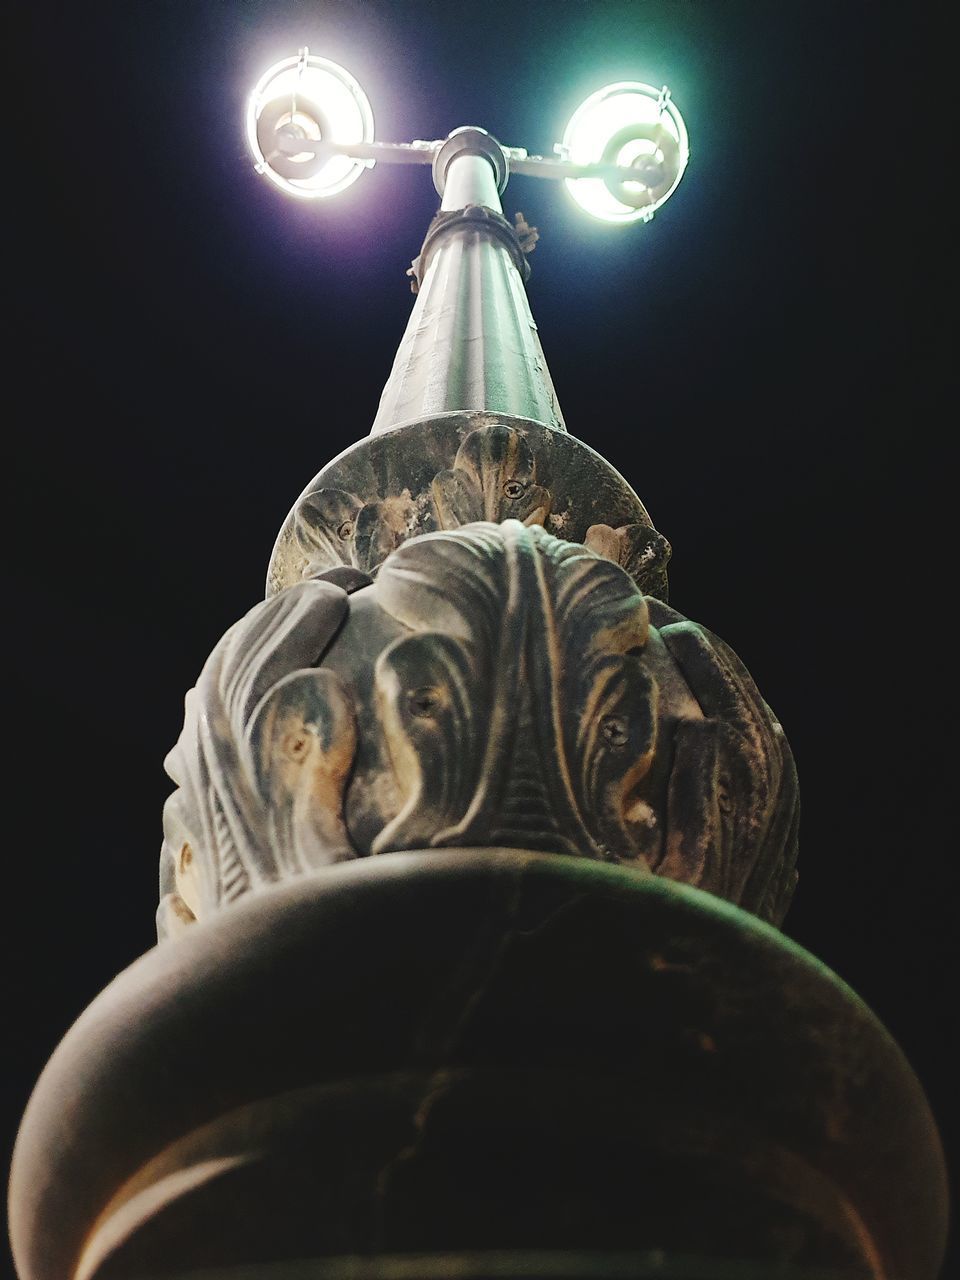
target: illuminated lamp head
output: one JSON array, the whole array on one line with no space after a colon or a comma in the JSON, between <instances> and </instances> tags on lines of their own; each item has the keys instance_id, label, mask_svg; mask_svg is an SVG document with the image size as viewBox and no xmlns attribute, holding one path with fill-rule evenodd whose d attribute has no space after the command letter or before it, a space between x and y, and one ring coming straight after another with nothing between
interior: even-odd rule
<instances>
[{"instance_id":1,"label":"illuminated lamp head","mask_svg":"<svg viewBox=\"0 0 960 1280\"><path fill-rule=\"evenodd\" d=\"M370 104L359 84L342 66L312 54L305 47L299 54L274 64L262 76L249 98L246 119L247 140L258 169L284 191L301 198L324 198L340 193L374 162L325 151L319 144L326 142L339 145L373 141L374 125ZM295 141L302 140L306 149L297 152Z\"/></svg>"},{"instance_id":2,"label":"illuminated lamp head","mask_svg":"<svg viewBox=\"0 0 960 1280\"><path fill-rule=\"evenodd\" d=\"M609 164L636 169L637 181L598 177L567 179L566 184L574 200L591 215L606 221L620 223L648 220L675 190L686 166L689 153L686 127L667 90L632 82L619 82L597 91L580 105L569 122L558 151L573 164Z\"/></svg>"}]
</instances>

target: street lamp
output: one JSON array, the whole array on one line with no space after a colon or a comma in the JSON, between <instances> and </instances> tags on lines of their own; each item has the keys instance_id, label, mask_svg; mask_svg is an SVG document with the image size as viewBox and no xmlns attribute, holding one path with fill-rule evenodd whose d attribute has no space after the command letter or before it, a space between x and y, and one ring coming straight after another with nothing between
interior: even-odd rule
<instances>
[{"instance_id":1,"label":"street lamp","mask_svg":"<svg viewBox=\"0 0 960 1280\"><path fill-rule=\"evenodd\" d=\"M287 193L300 198L328 198L348 188L373 161L368 158L354 158L349 148L373 142L374 124L371 106L359 84L344 68L303 48L296 57L289 57L271 66L261 77L249 98L246 117L247 142L255 157L257 169ZM345 148L334 153L332 147Z\"/></svg>"},{"instance_id":2,"label":"street lamp","mask_svg":"<svg viewBox=\"0 0 960 1280\"><path fill-rule=\"evenodd\" d=\"M164 806L157 947L116 979L65 1037L40 1079L21 1126L11 1177L11 1230L21 1280L328 1278L702 1276L935 1280L946 1228L943 1156L922 1088L885 1029L846 986L778 932L796 883L797 777L784 732L742 663L722 641L666 604L669 547L625 478L565 429L524 289L533 230L504 218L499 198L511 173L562 179L586 212L620 223L646 219L674 192L687 162L687 132L667 90L625 81L592 94L572 117L556 158L533 157L469 126L434 142L377 143L368 99L346 70L305 50L268 70L251 97L245 127L258 170L297 199L331 197L377 162L429 164L442 202L410 271L416 299L370 433L323 467L294 504L271 555L265 596L219 641L186 700L183 730L165 765L177 787Z\"/></svg>"},{"instance_id":3,"label":"street lamp","mask_svg":"<svg viewBox=\"0 0 960 1280\"><path fill-rule=\"evenodd\" d=\"M437 165L445 140L393 143L375 142L372 109L357 81L343 68L302 48L297 55L274 64L263 75L248 100L246 134L258 170L290 194L303 198L322 198L338 194L376 163L431 164L438 190L444 195L447 165ZM556 148L556 159L529 155L525 148L504 146L489 138L486 153L498 170L498 187L501 192L510 173L565 181L577 205L600 219L612 222L647 221L675 190L683 174L689 155L686 127L666 85L660 89L634 82L622 82L600 89L577 108ZM458 154L474 154L462 136L470 130L458 130Z\"/></svg>"},{"instance_id":4,"label":"street lamp","mask_svg":"<svg viewBox=\"0 0 960 1280\"><path fill-rule=\"evenodd\" d=\"M687 131L668 90L629 82L612 85L590 96L575 112L554 157L531 156L521 147L504 146L483 129L468 126L454 129L445 139L396 143L374 141L372 110L359 84L345 69L304 49L266 70L248 101L246 132L257 170L286 192L300 198L323 198L341 191L374 164L429 165L442 205L409 272L418 297L372 427L375 434L443 412L499 412L563 429L562 415L523 286L529 274L527 255L536 231L505 220L500 198L511 174L563 181L580 208L605 221L626 223L650 219L676 189L688 160Z\"/></svg>"},{"instance_id":5,"label":"street lamp","mask_svg":"<svg viewBox=\"0 0 960 1280\"><path fill-rule=\"evenodd\" d=\"M659 90L643 84L624 82L607 86L590 96L575 112L566 129L558 150L568 163L601 169L607 164L639 173L639 179L601 174L567 179L567 187L577 204L601 220L623 223L650 219L676 189L686 167L689 153L686 126L665 85Z\"/></svg>"}]
</instances>

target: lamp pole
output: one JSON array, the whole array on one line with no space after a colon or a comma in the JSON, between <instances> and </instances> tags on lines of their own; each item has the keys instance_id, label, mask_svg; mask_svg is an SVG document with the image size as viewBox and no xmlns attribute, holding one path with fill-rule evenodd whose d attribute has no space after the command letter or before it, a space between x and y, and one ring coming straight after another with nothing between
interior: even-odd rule
<instances>
[{"instance_id":1,"label":"lamp pole","mask_svg":"<svg viewBox=\"0 0 960 1280\"><path fill-rule=\"evenodd\" d=\"M418 293L372 428L377 433L429 415L465 410L512 414L563 430L562 417L523 285L526 261L515 229L504 219L500 196L507 182L509 160L501 146L482 129L465 128L454 131L434 154L432 174L441 197L440 211L428 233L414 269Z\"/></svg>"},{"instance_id":2,"label":"lamp pole","mask_svg":"<svg viewBox=\"0 0 960 1280\"><path fill-rule=\"evenodd\" d=\"M565 180L584 208L617 221L643 221L674 192L686 162L686 130L666 91L629 83L599 91L573 117L557 160L529 156L470 126L434 143L377 144L364 93L344 69L304 51L267 72L253 95L246 128L258 169L298 198L331 196L380 161L429 164L442 202L412 269L417 297L370 434L321 469L294 504L270 558L266 596L222 637L187 697L183 730L166 763L176 789L165 805L157 947L119 976L69 1031L40 1078L20 1129L11 1180L11 1230L20 1280L276 1280L429 1277L820 1277L935 1280L945 1237L946 1187L940 1143L920 1084L882 1025L842 982L778 931L796 884L797 778L784 732L741 662L722 641L666 604L669 546L622 475L565 429L523 287L529 231L505 220L500 198L510 171Z\"/></svg>"}]
</instances>

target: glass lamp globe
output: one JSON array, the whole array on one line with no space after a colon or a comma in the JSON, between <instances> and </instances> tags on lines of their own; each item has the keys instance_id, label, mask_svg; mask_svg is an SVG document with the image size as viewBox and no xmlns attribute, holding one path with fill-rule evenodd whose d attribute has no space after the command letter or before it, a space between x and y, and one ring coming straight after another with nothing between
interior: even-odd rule
<instances>
[{"instance_id":1,"label":"glass lamp globe","mask_svg":"<svg viewBox=\"0 0 960 1280\"><path fill-rule=\"evenodd\" d=\"M263 74L249 98L246 119L247 140L258 169L286 193L302 198L322 198L336 195L354 182L374 162L310 149L299 153L291 147L291 140L301 138L312 143L325 141L340 145L374 140L374 120L369 100L355 78L338 64L303 50L297 55L276 63Z\"/></svg>"},{"instance_id":2,"label":"glass lamp globe","mask_svg":"<svg viewBox=\"0 0 960 1280\"><path fill-rule=\"evenodd\" d=\"M620 82L606 86L590 96L575 110L557 150L567 159L576 164L604 163L637 168L638 182L600 178L566 179L567 189L580 207L599 219L620 224L649 219L677 187L689 156L687 131L682 118L666 90L635 82Z\"/></svg>"}]
</instances>

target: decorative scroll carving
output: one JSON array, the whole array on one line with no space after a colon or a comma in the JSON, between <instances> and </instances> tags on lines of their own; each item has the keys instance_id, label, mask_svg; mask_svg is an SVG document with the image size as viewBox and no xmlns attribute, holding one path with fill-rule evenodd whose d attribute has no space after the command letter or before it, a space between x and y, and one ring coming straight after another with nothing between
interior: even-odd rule
<instances>
[{"instance_id":1,"label":"decorative scroll carving","mask_svg":"<svg viewBox=\"0 0 960 1280\"><path fill-rule=\"evenodd\" d=\"M718 637L659 602L651 601L651 612L667 650L702 709L704 719L680 722L675 730L675 754L667 800L669 834L657 871L672 878L684 880L735 902L766 919L781 921L794 891L799 803L794 764L782 730L738 656Z\"/></svg>"},{"instance_id":2,"label":"decorative scroll carving","mask_svg":"<svg viewBox=\"0 0 960 1280\"><path fill-rule=\"evenodd\" d=\"M560 542L536 526L527 530L512 520L503 525L474 524L453 535L438 534L409 543L384 565L377 587L381 607L409 628L430 633L441 627L470 649L473 686L466 767L473 771L465 788L461 779L459 811L452 822L429 833L429 845L517 844L600 858L643 859L644 850L633 841L611 850L604 838L610 824L602 802L607 800L607 775L619 771L639 779L649 765L651 708L640 696L644 682L638 660L647 636L647 604L624 573L573 544ZM425 843L419 823L413 831L387 830L374 842L373 852ZM630 685L637 700L626 709L609 689ZM609 732L622 711L623 742Z\"/></svg>"},{"instance_id":3,"label":"decorative scroll carving","mask_svg":"<svg viewBox=\"0 0 960 1280\"><path fill-rule=\"evenodd\" d=\"M623 480L604 459L564 432L504 415L459 413L420 422L364 440L324 470L300 498L279 537L270 572L271 593L338 565L350 565L375 576L386 557L410 537L480 521L518 520L525 525L539 524L568 541L580 541L628 571L643 592L666 600L669 542L653 528L645 509Z\"/></svg>"},{"instance_id":4,"label":"decorative scroll carving","mask_svg":"<svg viewBox=\"0 0 960 1280\"><path fill-rule=\"evenodd\" d=\"M500 423L475 430L466 436L458 451L452 470L438 472L433 481L432 492L440 528L449 529L476 521L500 521L513 518L527 525L544 524L550 511L551 497L546 489L536 484L536 462L529 444L519 431Z\"/></svg>"},{"instance_id":5,"label":"decorative scroll carving","mask_svg":"<svg viewBox=\"0 0 960 1280\"><path fill-rule=\"evenodd\" d=\"M477 786L478 762L482 761L489 720L476 696L483 684L489 684L489 672L475 646L444 634L423 634L400 638L383 651L375 665L375 687L382 725L402 807L375 839L372 852L441 845L468 808Z\"/></svg>"},{"instance_id":6,"label":"decorative scroll carving","mask_svg":"<svg viewBox=\"0 0 960 1280\"><path fill-rule=\"evenodd\" d=\"M672 549L666 538L650 526L634 523L615 529L603 524L592 525L587 532L583 543L598 555L624 567L644 594L665 600L667 593L666 567L671 557Z\"/></svg>"},{"instance_id":7,"label":"decorative scroll carving","mask_svg":"<svg viewBox=\"0 0 960 1280\"><path fill-rule=\"evenodd\" d=\"M582 545L560 541L536 525L510 520L443 530L404 543L384 560L376 581L342 565L326 573L356 595L329 581L304 581L254 609L221 640L188 700L184 732L167 765L180 787L165 808L162 931L270 881L345 858L428 847L511 846L623 862L707 889L775 922L783 917L795 883L797 800L795 771L782 731L739 659L716 637L640 591L625 569ZM504 475L524 475L535 490L529 461L508 437L493 433L471 441L441 486L446 500L460 492L493 505ZM622 547L656 545L625 530L593 531L593 542L614 537Z\"/></svg>"},{"instance_id":8,"label":"decorative scroll carving","mask_svg":"<svg viewBox=\"0 0 960 1280\"><path fill-rule=\"evenodd\" d=\"M358 515L364 505L354 494L332 488L319 490L306 496L295 509L294 535L298 547L306 558L306 567L302 576L310 577L336 565L354 563L352 551Z\"/></svg>"},{"instance_id":9,"label":"decorative scroll carving","mask_svg":"<svg viewBox=\"0 0 960 1280\"><path fill-rule=\"evenodd\" d=\"M422 532L419 514L408 493L394 499L364 503L354 494L338 489L323 489L307 495L294 510L294 537L305 559L301 577L311 578L338 565L351 565L365 572L374 572L390 552L414 532Z\"/></svg>"},{"instance_id":10,"label":"decorative scroll carving","mask_svg":"<svg viewBox=\"0 0 960 1280\"><path fill-rule=\"evenodd\" d=\"M543 524L550 512L550 493L536 482L536 464L531 448L521 431L497 422L472 431L462 441L451 469L438 471L420 504L414 501L408 490L396 497L364 503L355 493L329 487L306 494L294 510L294 538L303 558L302 577L312 577L338 564L350 564L374 575L389 554L410 537L441 528L450 529L481 520L497 522L514 517L525 524Z\"/></svg>"},{"instance_id":11,"label":"decorative scroll carving","mask_svg":"<svg viewBox=\"0 0 960 1280\"><path fill-rule=\"evenodd\" d=\"M348 614L347 591L331 583L308 581L253 609L224 636L205 666L196 688L187 695L184 731L164 764L179 788L164 807L164 842L161 854L161 933L271 880L354 856L343 820L343 792L357 741L353 705L336 672L314 667Z\"/></svg>"}]
</instances>

